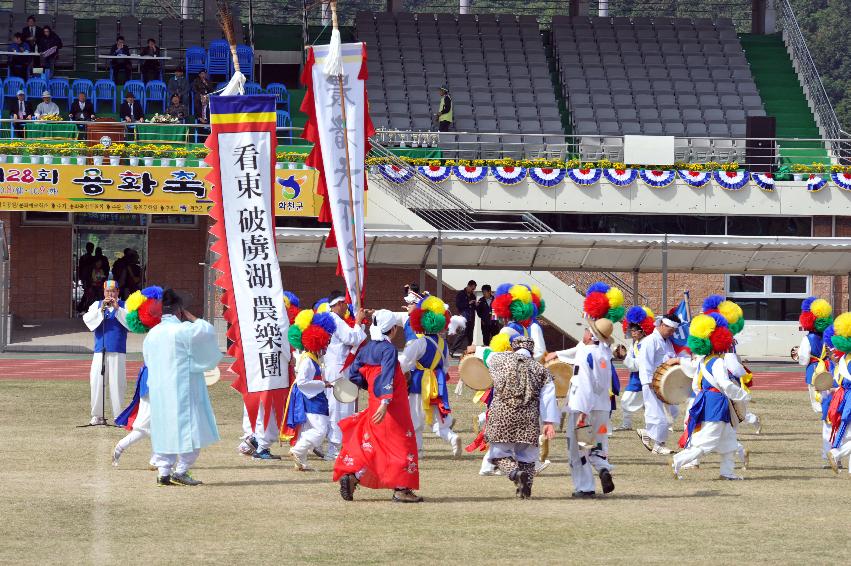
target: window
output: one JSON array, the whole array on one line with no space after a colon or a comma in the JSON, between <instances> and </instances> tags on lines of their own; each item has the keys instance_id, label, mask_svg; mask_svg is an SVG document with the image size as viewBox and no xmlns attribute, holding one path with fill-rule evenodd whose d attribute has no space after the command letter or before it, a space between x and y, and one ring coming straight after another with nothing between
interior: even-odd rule
<instances>
[{"instance_id":1,"label":"window","mask_svg":"<svg viewBox=\"0 0 851 566\"><path fill-rule=\"evenodd\" d=\"M70 213L64 212L51 212L29 211L24 211L23 224L66 224L70 222Z\"/></svg>"},{"instance_id":2,"label":"window","mask_svg":"<svg viewBox=\"0 0 851 566\"><path fill-rule=\"evenodd\" d=\"M197 226L197 216L193 215L177 214L159 214L155 215L151 215L150 225L153 227L189 227L193 228Z\"/></svg>"},{"instance_id":3,"label":"window","mask_svg":"<svg viewBox=\"0 0 851 566\"><path fill-rule=\"evenodd\" d=\"M808 296L810 287L810 278L806 276L790 276L768 275L764 276L746 275L728 275L726 286L727 295L742 307L746 319L762 321L797 321L800 311L801 301Z\"/></svg>"}]
</instances>

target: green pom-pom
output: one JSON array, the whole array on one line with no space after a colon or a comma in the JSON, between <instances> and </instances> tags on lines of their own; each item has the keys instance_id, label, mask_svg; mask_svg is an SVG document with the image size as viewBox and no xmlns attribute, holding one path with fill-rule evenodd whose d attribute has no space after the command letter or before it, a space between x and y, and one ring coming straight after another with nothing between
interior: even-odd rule
<instances>
[{"instance_id":1,"label":"green pom-pom","mask_svg":"<svg viewBox=\"0 0 851 566\"><path fill-rule=\"evenodd\" d=\"M625 306L617 306L619 307L610 308L607 313L606 317L614 323L620 322L623 318L625 314Z\"/></svg>"},{"instance_id":2,"label":"green pom-pom","mask_svg":"<svg viewBox=\"0 0 851 566\"><path fill-rule=\"evenodd\" d=\"M817 332L822 333L829 326L833 323L833 316L827 317L817 318L814 323L814 327Z\"/></svg>"},{"instance_id":3,"label":"green pom-pom","mask_svg":"<svg viewBox=\"0 0 851 566\"><path fill-rule=\"evenodd\" d=\"M483 354L483 362L485 366L489 368L488 361L490 357L494 352L491 348L485 348Z\"/></svg>"},{"instance_id":4,"label":"green pom-pom","mask_svg":"<svg viewBox=\"0 0 851 566\"><path fill-rule=\"evenodd\" d=\"M298 350L304 350L301 338L302 337L302 333L299 327L295 325L291 325L288 330L288 337L290 345L294 348Z\"/></svg>"},{"instance_id":5,"label":"green pom-pom","mask_svg":"<svg viewBox=\"0 0 851 566\"><path fill-rule=\"evenodd\" d=\"M435 334L443 330L446 325L446 319L444 315L435 313L431 311L425 311L422 316L421 319L422 328L426 334Z\"/></svg>"},{"instance_id":6,"label":"green pom-pom","mask_svg":"<svg viewBox=\"0 0 851 566\"><path fill-rule=\"evenodd\" d=\"M844 353L851 353L851 337L846 337L835 335L831 338L834 348Z\"/></svg>"},{"instance_id":7,"label":"green pom-pom","mask_svg":"<svg viewBox=\"0 0 851 566\"><path fill-rule=\"evenodd\" d=\"M544 314L546 308L546 304L544 299L540 299L540 306L538 310L538 316L540 316Z\"/></svg>"},{"instance_id":8,"label":"green pom-pom","mask_svg":"<svg viewBox=\"0 0 851 566\"><path fill-rule=\"evenodd\" d=\"M138 311L134 310L135 311L128 312L125 319L127 326L130 331L134 333L143 334L148 332L148 328L141 322L139 318Z\"/></svg>"},{"instance_id":9,"label":"green pom-pom","mask_svg":"<svg viewBox=\"0 0 851 566\"><path fill-rule=\"evenodd\" d=\"M709 355L712 351L712 346L710 340L707 338L699 338L690 334L687 342L689 349L696 355Z\"/></svg>"},{"instance_id":10,"label":"green pom-pom","mask_svg":"<svg viewBox=\"0 0 851 566\"><path fill-rule=\"evenodd\" d=\"M534 314L534 303L525 303L515 300L510 305L510 311L513 320L518 322L530 319Z\"/></svg>"},{"instance_id":11,"label":"green pom-pom","mask_svg":"<svg viewBox=\"0 0 851 566\"><path fill-rule=\"evenodd\" d=\"M745 323L744 317L740 317L735 323L729 325L729 330L734 336L738 334L743 330Z\"/></svg>"}]
</instances>

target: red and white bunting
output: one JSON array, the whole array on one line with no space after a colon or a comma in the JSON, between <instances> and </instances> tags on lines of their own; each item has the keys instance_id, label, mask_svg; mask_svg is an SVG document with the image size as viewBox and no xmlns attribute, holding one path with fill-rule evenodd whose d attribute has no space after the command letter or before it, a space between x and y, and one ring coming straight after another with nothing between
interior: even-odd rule
<instances>
[{"instance_id":1,"label":"red and white bunting","mask_svg":"<svg viewBox=\"0 0 851 566\"><path fill-rule=\"evenodd\" d=\"M663 188L672 184L676 178L676 172L672 170L646 170L642 169L639 174L642 181L647 185L653 188Z\"/></svg>"},{"instance_id":2,"label":"red and white bunting","mask_svg":"<svg viewBox=\"0 0 851 566\"><path fill-rule=\"evenodd\" d=\"M711 181L711 176L710 172L685 170L679 170L678 175L686 184L693 188L703 188Z\"/></svg>"},{"instance_id":3,"label":"red and white bunting","mask_svg":"<svg viewBox=\"0 0 851 566\"><path fill-rule=\"evenodd\" d=\"M451 174L451 168L446 166L437 166L432 165L428 166L419 166L418 170L420 174L432 181L438 183L442 182L449 178Z\"/></svg>"},{"instance_id":4,"label":"red and white bunting","mask_svg":"<svg viewBox=\"0 0 851 566\"><path fill-rule=\"evenodd\" d=\"M502 167L497 166L491 168L491 172L494 177L500 184L507 185L515 185L527 177L527 169L523 167L508 166Z\"/></svg>"},{"instance_id":5,"label":"red and white bunting","mask_svg":"<svg viewBox=\"0 0 851 566\"><path fill-rule=\"evenodd\" d=\"M767 192L772 192L775 190L776 184L773 174L769 172L770 173L755 173L751 175L752 180L756 183L759 188Z\"/></svg>"},{"instance_id":6,"label":"red and white bunting","mask_svg":"<svg viewBox=\"0 0 851 566\"><path fill-rule=\"evenodd\" d=\"M588 186L599 182L602 176L602 170L597 168L592 169L568 169L567 176L576 184L582 186Z\"/></svg>"},{"instance_id":7,"label":"red and white bunting","mask_svg":"<svg viewBox=\"0 0 851 566\"><path fill-rule=\"evenodd\" d=\"M851 191L851 173L832 173L831 177L834 183L841 189L847 191Z\"/></svg>"},{"instance_id":8,"label":"red and white bunting","mask_svg":"<svg viewBox=\"0 0 851 566\"><path fill-rule=\"evenodd\" d=\"M618 187L626 187L634 183L638 176L638 172L634 169L606 169L602 172L605 178L609 183Z\"/></svg>"},{"instance_id":9,"label":"red and white bunting","mask_svg":"<svg viewBox=\"0 0 851 566\"><path fill-rule=\"evenodd\" d=\"M453 169L453 174L462 182L470 184L474 184L484 180L488 172L488 167L476 166L455 166Z\"/></svg>"}]
</instances>

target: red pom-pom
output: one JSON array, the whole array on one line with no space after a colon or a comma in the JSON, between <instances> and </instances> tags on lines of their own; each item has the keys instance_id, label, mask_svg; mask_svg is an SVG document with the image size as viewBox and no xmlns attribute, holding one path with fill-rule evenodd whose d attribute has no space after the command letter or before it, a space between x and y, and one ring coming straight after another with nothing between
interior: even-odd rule
<instances>
[{"instance_id":1,"label":"red pom-pom","mask_svg":"<svg viewBox=\"0 0 851 566\"><path fill-rule=\"evenodd\" d=\"M640 323L642 328L644 332L648 336L654 332L655 328L655 322L653 318L648 316Z\"/></svg>"},{"instance_id":2,"label":"red pom-pom","mask_svg":"<svg viewBox=\"0 0 851 566\"><path fill-rule=\"evenodd\" d=\"M302 343L307 351L318 353L326 349L330 342L331 336L323 329L319 326L315 325L311 325L306 328L302 334Z\"/></svg>"},{"instance_id":3,"label":"red pom-pom","mask_svg":"<svg viewBox=\"0 0 851 566\"><path fill-rule=\"evenodd\" d=\"M733 336L729 329L725 327L717 327L711 334L709 338L711 343L713 352L722 353L729 351L733 343Z\"/></svg>"},{"instance_id":4,"label":"red pom-pom","mask_svg":"<svg viewBox=\"0 0 851 566\"><path fill-rule=\"evenodd\" d=\"M812 312L807 311L800 314L799 319L799 323L804 330L811 333L814 329L814 325L816 318Z\"/></svg>"},{"instance_id":5,"label":"red pom-pom","mask_svg":"<svg viewBox=\"0 0 851 566\"><path fill-rule=\"evenodd\" d=\"M292 304L287 307L287 312L290 325L293 325L296 317L300 311L300 309Z\"/></svg>"},{"instance_id":6,"label":"red pom-pom","mask_svg":"<svg viewBox=\"0 0 851 566\"><path fill-rule=\"evenodd\" d=\"M709 310L705 310L703 314L707 314L708 315L712 313L719 313L718 309L707 309Z\"/></svg>"},{"instance_id":7,"label":"red pom-pom","mask_svg":"<svg viewBox=\"0 0 851 566\"><path fill-rule=\"evenodd\" d=\"M522 321L519 321L519 324L525 328L531 327L530 326L532 322L532 318L530 318Z\"/></svg>"},{"instance_id":8,"label":"red pom-pom","mask_svg":"<svg viewBox=\"0 0 851 566\"><path fill-rule=\"evenodd\" d=\"M138 309L139 321L149 329L156 325L161 321L162 313L162 305L161 301L148 299L142 303Z\"/></svg>"},{"instance_id":9,"label":"red pom-pom","mask_svg":"<svg viewBox=\"0 0 851 566\"><path fill-rule=\"evenodd\" d=\"M535 305L537 309L540 309L541 304L541 300L540 299L537 295L533 294L532 295L532 301L534 305Z\"/></svg>"},{"instance_id":10,"label":"red pom-pom","mask_svg":"<svg viewBox=\"0 0 851 566\"><path fill-rule=\"evenodd\" d=\"M608 298L604 293L596 292L592 292L585 297L584 304L584 311L592 318L597 319L605 317L609 309L609 302Z\"/></svg>"},{"instance_id":11,"label":"red pom-pom","mask_svg":"<svg viewBox=\"0 0 851 566\"><path fill-rule=\"evenodd\" d=\"M622 325L623 331L627 335L629 324L625 317L622 321Z\"/></svg>"},{"instance_id":12,"label":"red pom-pom","mask_svg":"<svg viewBox=\"0 0 851 566\"><path fill-rule=\"evenodd\" d=\"M415 333L419 334L423 334L424 332L422 325L422 317L425 311L421 309L417 308L411 311L409 317L409 322L411 327Z\"/></svg>"},{"instance_id":13,"label":"red pom-pom","mask_svg":"<svg viewBox=\"0 0 851 566\"><path fill-rule=\"evenodd\" d=\"M511 319L510 305L513 299L509 293L495 297L491 305L492 311L499 319Z\"/></svg>"}]
</instances>

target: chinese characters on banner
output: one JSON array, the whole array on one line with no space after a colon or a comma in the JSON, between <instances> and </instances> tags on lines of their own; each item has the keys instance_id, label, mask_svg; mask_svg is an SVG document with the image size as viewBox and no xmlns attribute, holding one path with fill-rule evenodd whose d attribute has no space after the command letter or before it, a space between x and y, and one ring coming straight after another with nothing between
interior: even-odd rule
<instances>
[{"instance_id":1,"label":"chinese characters on banner","mask_svg":"<svg viewBox=\"0 0 851 566\"><path fill-rule=\"evenodd\" d=\"M367 77L365 51L362 43L342 45L342 90L338 76L326 75L323 69L329 46L312 46L310 50L302 79L309 89L301 109L309 115L304 138L317 144L306 162L319 171L320 179L317 185L317 194L325 198L319 213L319 221L331 222L332 228L328 241L329 246L337 245L339 259L338 270L345 280L347 291L355 306L359 306L361 297L357 297L356 280L363 290L365 260L364 247L364 207L366 183L364 172L364 160L368 147L368 137L374 133L366 108L365 81ZM348 156L345 148L348 140ZM345 125L343 113L345 103Z\"/></svg>"},{"instance_id":2,"label":"chinese characters on banner","mask_svg":"<svg viewBox=\"0 0 851 566\"><path fill-rule=\"evenodd\" d=\"M207 159L214 168L208 179L215 187L211 195L215 204L210 215L217 221L211 232L219 238L213 248L221 257L214 266L224 274L217 282L224 290L225 317L230 324L227 336L234 342L228 352L236 358L233 368L238 377L233 386L243 394L251 422L255 422L260 405L264 406L265 423L273 413L280 428L286 389L290 386L288 366L290 350L287 338L288 318L284 307L281 275L274 239L275 175L273 156L275 151L275 98L270 96L220 96L211 101L212 132L206 145L212 150Z\"/></svg>"}]
</instances>

